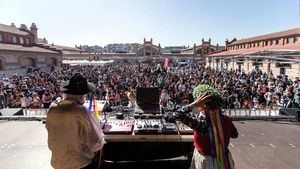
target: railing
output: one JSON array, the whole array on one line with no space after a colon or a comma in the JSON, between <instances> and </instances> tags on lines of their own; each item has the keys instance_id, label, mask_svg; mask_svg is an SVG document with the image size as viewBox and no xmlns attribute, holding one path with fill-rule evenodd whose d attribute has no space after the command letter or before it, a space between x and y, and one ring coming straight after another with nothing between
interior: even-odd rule
<instances>
[{"instance_id":1,"label":"railing","mask_svg":"<svg viewBox=\"0 0 300 169\"><path fill-rule=\"evenodd\" d=\"M47 113L48 109L23 109L23 116L28 117L46 117L47 115Z\"/></svg>"},{"instance_id":2,"label":"railing","mask_svg":"<svg viewBox=\"0 0 300 169\"><path fill-rule=\"evenodd\" d=\"M278 109L224 109L225 114L231 117L232 119L237 120L273 120L286 119L291 120L295 118L295 116L282 115L280 114ZM23 109L23 115L0 115L0 119L25 119L29 120L34 119L42 120L47 118L47 113L48 109Z\"/></svg>"},{"instance_id":3,"label":"railing","mask_svg":"<svg viewBox=\"0 0 300 169\"><path fill-rule=\"evenodd\" d=\"M291 121L295 120L296 117L295 116L287 115L282 115L280 114L278 109L225 109L224 111L226 115L230 116L233 120L287 120Z\"/></svg>"},{"instance_id":4,"label":"railing","mask_svg":"<svg viewBox=\"0 0 300 169\"><path fill-rule=\"evenodd\" d=\"M0 115L0 120L43 120L47 118L47 113L48 109L22 109L23 114L22 112L21 115L18 111L18 113L10 113L9 115L5 114ZM13 109L10 110L14 111Z\"/></svg>"},{"instance_id":5,"label":"railing","mask_svg":"<svg viewBox=\"0 0 300 169\"><path fill-rule=\"evenodd\" d=\"M224 109L225 114L229 116L279 116L279 110L273 109Z\"/></svg>"}]
</instances>

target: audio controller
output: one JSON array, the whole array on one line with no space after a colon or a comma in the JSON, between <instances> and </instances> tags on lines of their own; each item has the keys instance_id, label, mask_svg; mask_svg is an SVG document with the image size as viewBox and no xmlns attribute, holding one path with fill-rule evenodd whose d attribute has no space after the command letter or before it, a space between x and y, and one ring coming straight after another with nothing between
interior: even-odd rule
<instances>
[{"instance_id":1,"label":"audio controller","mask_svg":"<svg viewBox=\"0 0 300 169\"><path fill-rule=\"evenodd\" d=\"M135 134L161 134L162 132L162 125L161 120L157 119L136 119L135 121L134 130Z\"/></svg>"},{"instance_id":2,"label":"audio controller","mask_svg":"<svg viewBox=\"0 0 300 169\"><path fill-rule=\"evenodd\" d=\"M133 125L133 121L129 119L119 120L121 119L108 119L104 124L102 129L105 134L130 134L132 133Z\"/></svg>"},{"instance_id":3,"label":"audio controller","mask_svg":"<svg viewBox=\"0 0 300 169\"><path fill-rule=\"evenodd\" d=\"M175 124L173 123L164 123L163 126L163 133L166 134L178 134L178 130Z\"/></svg>"},{"instance_id":4,"label":"audio controller","mask_svg":"<svg viewBox=\"0 0 300 169\"><path fill-rule=\"evenodd\" d=\"M182 134L193 134L194 133L193 129L192 129L183 123L179 121L176 121L176 124L178 128L179 133Z\"/></svg>"}]
</instances>

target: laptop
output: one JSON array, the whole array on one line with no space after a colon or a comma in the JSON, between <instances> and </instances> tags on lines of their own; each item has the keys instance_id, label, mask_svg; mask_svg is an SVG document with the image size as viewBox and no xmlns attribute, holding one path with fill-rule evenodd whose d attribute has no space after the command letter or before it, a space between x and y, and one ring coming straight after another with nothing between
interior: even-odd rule
<instances>
[{"instance_id":1,"label":"laptop","mask_svg":"<svg viewBox=\"0 0 300 169\"><path fill-rule=\"evenodd\" d=\"M159 96L159 89L157 88L137 88L137 101L138 107L142 110L138 113L154 114L158 114L160 113Z\"/></svg>"}]
</instances>

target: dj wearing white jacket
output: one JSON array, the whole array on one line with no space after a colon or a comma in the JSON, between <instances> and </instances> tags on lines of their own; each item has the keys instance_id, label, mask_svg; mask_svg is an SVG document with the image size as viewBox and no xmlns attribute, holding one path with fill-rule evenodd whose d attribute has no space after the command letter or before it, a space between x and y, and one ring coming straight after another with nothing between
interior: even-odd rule
<instances>
[{"instance_id":1,"label":"dj wearing white jacket","mask_svg":"<svg viewBox=\"0 0 300 169\"><path fill-rule=\"evenodd\" d=\"M94 85L88 82L86 78L77 72L76 74L63 84L60 89L64 92L62 101L50 108L47 116L46 127L48 131L48 144L49 148L52 152L51 165L56 169L76 169L87 168L91 169L100 167L100 152L105 142L103 133L100 127L99 122L95 114L88 111L83 105L85 102L85 95L88 93L93 91Z\"/></svg>"}]
</instances>

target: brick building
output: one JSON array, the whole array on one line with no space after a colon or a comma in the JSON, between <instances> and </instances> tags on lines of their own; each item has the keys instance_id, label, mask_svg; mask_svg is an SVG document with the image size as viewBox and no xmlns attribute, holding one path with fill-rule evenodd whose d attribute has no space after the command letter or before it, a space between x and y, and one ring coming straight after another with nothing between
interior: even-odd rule
<instances>
[{"instance_id":1,"label":"brick building","mask_svg":"<svg viewBox=\"0 0 300 169\"><path fill-rule=\"evenodd\" d=\"M37 45L38 37L38 30L37 26L33 23L29 29L24 23L18 29L13 23L9 25L0 24L0 73L10 75L14 73L26 74L28 72L35 70L47 71L61 66L62 59L62 55L60 50L49 48L45 48Z\"/></svg>"},{"instance_id":2,"label":"brick building","mask_svg":"<svg viewBox=\"0 0 300 169\"><path fill-rule=\"evenodd\" d=\"M202 44L196 45L195 43L193 47L178 46L162 48L160 44L156 45L153 43L153 39L148 40L144 39L143 43L137 45L137 49L132 52L125 53L111 52L113 53L105 52L91 52L89 53L85 52L69 54L63 54L63 58L67 60L80 60L84 59L89 60L101 60L118 59L122 60L123 59L138 59L136 60L143 59L141 60L148 59L159 59L163 60L165 58L169 58L169 61L181 60L192 59L203 60L203 64L205 61L205 56L211 52L216 52L224 49L224 46L214 45L211 44L211 40L207 41L202 40ZM138 43L133 43L136 44Z\"/></svg>"},{"instance_id":3,"label":"brick building","mask_svg":"<svg viewBox=\"0 0 300 169\"><path fill-rule=\"evenodd\" d=\"M233 40L229 42L228 39L225 43L227 48L224 51L211 54L206 58L206 65L218 69L230 69L247 72L250 72L254 69L260 69L264 72L268 73L272 73L275 75L287 75L291 78L300 77L300 43L299 39L300 35L300 28L295 28L297 29L293 29L274 33L258 36L240 40L233 39Z\"/></svg>"}]
</instances>

